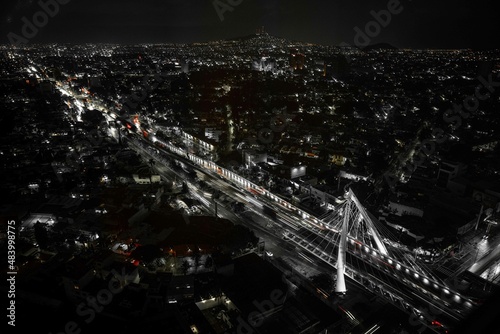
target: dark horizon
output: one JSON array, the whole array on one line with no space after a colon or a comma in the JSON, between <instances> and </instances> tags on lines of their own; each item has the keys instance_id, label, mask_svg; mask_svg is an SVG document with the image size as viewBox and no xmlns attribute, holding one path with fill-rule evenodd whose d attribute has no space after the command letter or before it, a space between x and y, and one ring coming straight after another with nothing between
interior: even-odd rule
<instances>
[{"instance_id":1,"label":"dark horizon","mask_svg":"<svg viewBox=\"0 0 500 334\"><path fill-rule=\"evenodd\" d=\"M416 3L407 0L352 3L341 1L324 4L317 1L288 4L275 0L265 2L258 0L251 2L242 1L239 5L216 9L213 1L198 3L194 1L161 1L151 0L141 4L130 1L110 2L105 4L92 0L83 3L74 1L58 0L67 4L60 4L56 14L49 18L33 37L27 38L28 44L70 43L75 44L93 43L120 44L155 44L170 43L189 44L236 38L254 33L256 28L263 26L269 34L289 40L322 45L356 44L357 28L365 33L366 25L376 21L373 13L380 13L392 6L395 13L386 19L386 26L372 26L374 30L373 37L368 36L369 45L387 43L401 49L498 49L498 36L492 37L491 31L500 31L500 24L490 8L493 1L484 0L471 4L464 1L452 2L447 0L434 5L427 1ZM9 44L9 33L22 37L23 17L33 23L33 15L41 11L40 1L48 4L51 0L21 1L4 9L2 16L2 43Z\"/></svg>"}]
</instances>

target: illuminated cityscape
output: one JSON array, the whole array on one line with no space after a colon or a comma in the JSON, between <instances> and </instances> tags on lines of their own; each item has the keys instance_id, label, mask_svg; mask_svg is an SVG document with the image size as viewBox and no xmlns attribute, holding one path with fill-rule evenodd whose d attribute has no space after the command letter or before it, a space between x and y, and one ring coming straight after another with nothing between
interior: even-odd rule
<instances>
[{"instance_id":1,"label":"illuminated cityscape","mask_svg":"<svg viewBox=\"0 0 500 334\"><path fill-rule=\"evenodd\" d=\"M400 48L388 43L353 44L308 42L283 37L256 23L246 35L192 42L39 42L24 28L8 34L9 44L0 45L1 123L2 226L0 241L6 262L7 321L14 333L34 326L43 333L92 333L106 328L123 333L151 332L178 333L492 333L497 320L500 279L500 116L500 49L459 47ZM244 10L246 2L213 1L212 15L224 25ZM41 7L50 18L74 5L55 0ZM402 8L389 1L386 11L370 15L381 20L403 14ZM35 13L32 21L21 21L37 27L43 40L44 25ZM376 37L366 24L365 37Z\"/></svg>"}]
</instances>

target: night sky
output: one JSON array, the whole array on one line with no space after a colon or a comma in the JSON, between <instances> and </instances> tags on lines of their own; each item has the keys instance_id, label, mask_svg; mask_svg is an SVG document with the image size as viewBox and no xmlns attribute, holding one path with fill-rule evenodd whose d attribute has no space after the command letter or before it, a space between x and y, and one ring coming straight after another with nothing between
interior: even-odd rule
<instances>
[{"instance_id":1,"label":"night sky","mask_svg":"<svg viewBox=\"0 0 500 334\"><path fill-rule=\"evenodd\" d=\"M214 0L73 0L61 6L59 13L50 19L28 43L59 42L100 42L123 43L201 42L242 36L254 33L257 27L264 26L267 32L273 35L293 40L331 45L342 43L354 44L355 33L354 28L358 27L364 31L366 23L374 20L369 11L387 9L388 1L370 0L218 0L224 2L242 3L223 14L225 20L221 21L213 5ZM388 43L400 48L499 48L500 22L497 11L493 9L494 0L467 1L463 0L401 0L402 12L391 17L391 22L370 40L371 44ZM22 16L32 21L33 14L41 9L38 0L18 0L8 4L2 3L1 20L2 43L9 43L7 33L13 32L21 36Z\"/></svg>"}]
</instances>

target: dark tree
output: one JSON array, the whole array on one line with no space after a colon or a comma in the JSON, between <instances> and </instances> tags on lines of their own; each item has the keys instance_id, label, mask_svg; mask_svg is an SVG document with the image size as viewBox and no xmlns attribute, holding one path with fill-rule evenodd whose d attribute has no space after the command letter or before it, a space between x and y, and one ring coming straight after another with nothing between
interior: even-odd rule
<instances>
[{"instance_id":1,"label":"dark tree","mask_svg":"<svg viewBox=\"0 0 500 334\"><path fill-rule=\"evenodd\" d=\"M205 265L204 264L205 268L211 268L213 265L213 260L211 256L209 256L206 258Z\"/></svg>"},{"instance_id":2,"label":"dark tree","mask_svg":"<svg viewBox=\"0 0 500 334\"><path fill-rule=\"evenodd\" d=\"M183 275L186 275L188 270L190 266L187 260L184 260L181 267L182 269Z\"/></svg>"},{"instance_id":3,"label":"dark tree","mask_svg":"<svg viewBox=\"0 0 500 334\"><path fill-rule=\"evenodd\" d=\"M195 264L195 269L196 271L198 267L200 262L201 256L200 250L199 250L198 246L195 246L193 250L193 252L192 257Z\"/></svg>"}]
</instances>

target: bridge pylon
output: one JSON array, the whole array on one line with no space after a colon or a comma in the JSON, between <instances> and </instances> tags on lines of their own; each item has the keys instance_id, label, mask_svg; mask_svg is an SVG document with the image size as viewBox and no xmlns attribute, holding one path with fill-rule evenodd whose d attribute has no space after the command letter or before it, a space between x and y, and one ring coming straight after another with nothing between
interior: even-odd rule
<instances>
[{"instance_id":1,"label":"bridge pylon","mask_svg":"<svg viewBox=\"0 0 500 334\"><path fill-rule=\"evenodd\" d=\"M345 271L346 251L347 241L348 225L350 217L351 209L350 211L351 203L348 199L344 208L344 214L341 231L340 240L338 248L337 267L337 277L335 291L338 294L344 294L347 290L344 277Z\"/></svg>"},{"instance_id":2,"label":"bridge pylon","mask_svg":"<svg viewBox=\"0 0 500 334\"><path fill-rule=\"evenodd\" d=\"M336 229L340 228L340 238L338 246L337 266L337 279L335 289L336 293L342 294L347 291L345 280L346 255L348 239L355 240L361 240L378 250L382 255L389 255L383 240L370 217L353 192L349 189L345 196L346 200L339 210L339 214L342 218L342 221L337 220Z\"/></svg>"}]
</instances>

